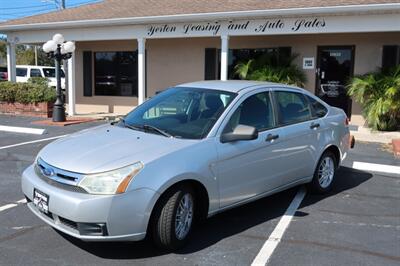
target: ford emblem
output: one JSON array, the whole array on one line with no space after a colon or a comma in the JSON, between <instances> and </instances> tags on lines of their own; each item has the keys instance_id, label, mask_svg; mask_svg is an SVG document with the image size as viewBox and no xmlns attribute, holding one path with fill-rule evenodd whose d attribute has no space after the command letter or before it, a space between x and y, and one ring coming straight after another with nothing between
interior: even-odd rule
<instances>
[{"instance_id":1,"label":"ford emblem","mask_svg":"<svg viewBox=\"0 0 400 266\"><path fill-rule=\"evenodd\" d=\"M55 175L55 173L53 169L51 168L45 168L41 170L43 171L42 172L44 175L49 177Z\"/></svg>"}]
</instances>

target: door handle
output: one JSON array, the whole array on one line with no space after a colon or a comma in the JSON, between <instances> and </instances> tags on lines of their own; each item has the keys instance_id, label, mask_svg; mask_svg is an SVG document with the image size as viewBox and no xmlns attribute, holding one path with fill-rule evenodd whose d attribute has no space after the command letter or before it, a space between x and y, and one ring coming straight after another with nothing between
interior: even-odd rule
<instances>
[{"instance_id":1,"label":"door handle","mask_svg":"<svg viewBox=\"0 0 400 266\"><path fill-rule=\"evenodd\" d=\"M320 124L318 123L313 123L310 125L310 129L316 129L320 127Z\"/></svg>"},{"instance_id":2,"label":"door handle","mask_svg":"<svg viewBox=\"0 0 400 266\"><path fill-rule=\"evenodd\" d=\"M279 138L279 135L268 134L265 140L266 141L272 141Z\"/></svg>"}]
</instances>

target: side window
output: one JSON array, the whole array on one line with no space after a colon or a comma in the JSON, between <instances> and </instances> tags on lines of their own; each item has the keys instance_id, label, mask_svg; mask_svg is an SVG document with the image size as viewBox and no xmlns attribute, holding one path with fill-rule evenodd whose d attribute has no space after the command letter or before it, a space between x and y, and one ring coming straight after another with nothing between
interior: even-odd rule
<instances>
[{"instance_id":1,"label":"side window","mask_svg":"<svg viewBox=\"0 0 400 266\"><path fill-rule=\"evenodd\" d=\"M306 96L308 99L311 105L312 109L312 114L314 118L324 117L327 113L328 110L327 109L325 106L315 99L311 97L307 96Z\"/></svg>"},{"instance_id":2,"label":"side window","mask_svg":"<svg viewBox=\"0 0 400 266\"><path fill-rule=\"evenodd\" d=\"M284 91L278 91L274 93L277 106L280 124L283 125L297 123L305 121L311 119L311 109L306 99L303 94L294 92Z\"/></svg>"},{"instance_id":3,"label":"side window","mask_svg":"<svg viewBox=\"0 0 400 266\"><path fill-rule=\"evenodd\" d=\"M258 131L262 131L274 127L274 119L272 109L271 100L270 102L269 92L263 92L251 96L242 102L233 114L230 119L224 130L224 133L234 132L233 131L238 124L240 124L255 127Z\"/></svg>"},{"instance_id":4,"label":"side window","mask_svg":"<svg viewBox=\"0 0 400 266\"><path fill-rule=\"evenodd\" d=\"M42 77L40 69L38 69L32 68L30 71L30 77Z\"/></svg>"},{"instance_id":5,"label":"side window","mask_svg":"<svg viewBox=\"0 0 400 266\"><path fill-rule=\"evenodd\" d=\"M27 69L25 68L16 68L16 76L21 77L27 77Z\"/></svg>"}]
</instances>

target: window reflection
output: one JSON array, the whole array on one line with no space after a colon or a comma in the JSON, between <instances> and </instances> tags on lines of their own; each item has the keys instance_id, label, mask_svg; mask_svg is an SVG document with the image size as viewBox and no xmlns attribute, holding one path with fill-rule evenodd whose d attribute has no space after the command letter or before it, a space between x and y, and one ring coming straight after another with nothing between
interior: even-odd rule
<instances>
[{"instance_id":1,"label":"window reflection","mask_svg":"<svg viewBox=\"0 0 400 266\"><path fill-rule=\"evenodd\" d=\"M120 96L137 96L137 52L95 52L95 95Z\"/></svg>"}]
</instances>

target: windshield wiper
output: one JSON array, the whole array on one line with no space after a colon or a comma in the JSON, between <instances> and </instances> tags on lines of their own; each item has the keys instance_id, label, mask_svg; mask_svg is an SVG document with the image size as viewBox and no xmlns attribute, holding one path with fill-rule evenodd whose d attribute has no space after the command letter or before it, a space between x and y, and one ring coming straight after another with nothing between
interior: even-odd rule
<instances>
[{"instance_id":1,"label":"windshield wiper","mask_svg":"<svg viewBox=\"0 0 400 266\"><path fill-rule=\"evenodd\" d=\"M137 130L148 131L152 131L169 138L174 136L167 132L154 126L153 126L146 124L142 125L136 124L131 125L126 123L127 122L123 119L119 120L123 123L124 127L126 127L130 129Z\"/></svg>"},{"instance_id":2,"label":"windshield wiper","mask_svg":"<svg viewBox=\"0 0 400 266\"><path fill-rule=\"evenodd\" d=\"M173 137L172 135L165 131L154 126L149 125L145 124L141 126L144 130L151 130L160 134L161 135L165 136L166 137ZM136 125L135 126L136 128Z\"/></svg>"}]
</instances>

